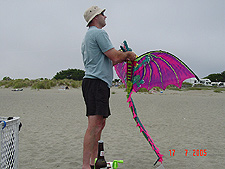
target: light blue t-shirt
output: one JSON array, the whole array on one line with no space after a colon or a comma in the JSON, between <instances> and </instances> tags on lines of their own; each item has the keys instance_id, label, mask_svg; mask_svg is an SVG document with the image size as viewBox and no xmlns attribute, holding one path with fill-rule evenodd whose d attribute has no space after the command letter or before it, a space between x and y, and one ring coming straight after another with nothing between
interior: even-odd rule
<instances>
[{"instance_id":1,"label":"light blue t-shirt","mask_svg":"<svg viewBox=\"0 0 225 169\"><path fill-rule=\"evenodd\" d=\"M96 78L100 79L104 81L108 84L108 88L112 86L113 72L113 66L112 61L103 53L113 48L113 46L111 42L107 33L102 29L98 29L97 27L93 26L88 29L88 30L82 43L81 50L83 57L83 61L85 68L85 74L84 78L92 78L96 79Z\"/></svg>"}]
</instances>

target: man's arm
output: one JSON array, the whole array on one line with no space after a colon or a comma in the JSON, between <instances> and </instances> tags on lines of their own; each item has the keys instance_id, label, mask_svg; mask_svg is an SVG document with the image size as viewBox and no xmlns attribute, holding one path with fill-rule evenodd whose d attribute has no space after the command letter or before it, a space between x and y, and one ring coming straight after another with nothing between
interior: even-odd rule
<instances>
[{"instance_id":1,"label":"man's arm","mask_svg":"<svg viewBox=\"0 0 225 169\"><path fill-rule=\"evenodd\" d=\"M136 54L133 52L129 51L125 52L119 51L114 48L113 48L109 50L104 53L108 58L112 60L113 64L114 65L115 65L124 61L129 60L134 61L136 58Z\"/></svg>"}]
</instances>

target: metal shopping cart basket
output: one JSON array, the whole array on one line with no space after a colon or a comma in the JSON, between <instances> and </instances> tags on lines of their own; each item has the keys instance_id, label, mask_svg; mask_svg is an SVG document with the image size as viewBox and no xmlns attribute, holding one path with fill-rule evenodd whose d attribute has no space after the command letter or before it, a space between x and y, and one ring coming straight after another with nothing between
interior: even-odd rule
<instances>
[{"instance_id":1,"label":"metal shopping cart basket","mask_svg":"<svg viewBox=\"0 0 225 169\"><path fill-rule=\"evenodd\" d=\"M0 117L0 151L0 168L3 169L17 169L18 167L18 156L19 138L19 134L20 118L18 117Z\"/></svg>"}]
</instances>

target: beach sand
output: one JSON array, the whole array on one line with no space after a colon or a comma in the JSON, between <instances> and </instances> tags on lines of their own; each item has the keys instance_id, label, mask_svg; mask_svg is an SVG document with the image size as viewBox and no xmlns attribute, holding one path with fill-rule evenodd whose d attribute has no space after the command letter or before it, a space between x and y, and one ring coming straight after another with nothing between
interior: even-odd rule
<instances>
[{"instance_id":1,"label":"beach sand","mask_svg":"<svg viewBox=\"0 0 225 169\"><path fill-rule=\"evenodd\" d=\"M173 91L167 90L162 93L146 94L133 94L134 102L139 116L160 151L164 156L163 164L165 168L172 169L200 169L225 168L225 92L221 93L216 93L212 91ZM85 115L85 106L82 96L81 89L59 90L56 88L48 90L33 90L26 88L22 91L11 91L11 89L6 89L0 88L0 102L1 112L0 116L8 117L9 116L19 117L23 125L19 137L19 169L81 169L82 163L83 138L87 125L87 119ZM119 168L128 169L144 169L157 168L152 166L157 158L147 141L139 131L134 121L126 100L126 94L123 89L112 88L110 92L115 92L110 99L111 115L108 120L101 139L104 141L105 157L107 161L120 160L124 160L124 164L119 164Z\"/></svg>"}]
</instances>

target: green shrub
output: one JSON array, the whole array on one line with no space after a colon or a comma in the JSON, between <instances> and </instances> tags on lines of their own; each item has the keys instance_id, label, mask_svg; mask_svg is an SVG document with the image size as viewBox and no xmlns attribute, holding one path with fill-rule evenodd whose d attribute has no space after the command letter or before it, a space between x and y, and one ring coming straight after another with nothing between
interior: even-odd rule
<instances>
[{"instance_id":1,"label":"green shrub","mask_svg":"<svg viewBox=\"0 0 225 169\"><path fill-rule=\"evenodd\" d=\"M71 85L73 88L77 88L81 87L82 83L82 81L73 81L71 84Z\"/></svg>"},{"instance_id":2,"label":"green shrub","mask_svg":"<svg viewBox=\"0 0 225 169\"><path fill-rule=\"evenodd\" d=\"M187 82L183 82L182 84L182 88L192 87L192 84Z\"/></svg>"},{"instance_id":3,"label":"green shrub","mask_svg":"<svg viewBox=\"0 0 225 169\"><path fill-rule=\"evenodd\" d=\"M50 80L49 83L50 83L50 87L55 87L57 84L58 83L54 80Z\"/></svg>"},{"instance_id":4,"label":"green shrub","mask_svg":"<svg viewBox=\"0 0 225 169\"><path fill-rule=\"evenodd\" d=\"M202 88L200 87L191 87L189 88L185 89L187 90L202 90Z\"/></svg>"},{"instance_id":5,"label":"green shrub","mask_svg":"<svg viewBox=\"0 0 225 169\"><path fill-rule=\"evenodd\" d=\"M30 80L26 78L25 80L21 79L17 79L12 81L13 83L12 82L11 87L15 88L13 89L17 88L21 88L31 86L31 81Z\"/></svg>"},{"instance_id":6,"label":"green shrub","mask_svg":"<svg viewBox=\"0 0 225 169\"><path fill-rule=\"evenodd\" d=\"M4 80L0 81L0 86L4 86L10 83L10 81L9 81Z\"/></svg>"},{"instance_id":7,"label":"green shrub","mask_svg":"<svg viewBox=\"0 0 225 169\"><path fill-rule=\"evenodd\" d=\"M123 84L117 87L120 89L126 88L125 87L125 85Z\"/></svg>"},{"instance_id":8,"label":"green shrub","mask_svg":"<svg viewBox=\"0 0 225 169\"><path fill-rule=\"evenodd\" d=\"M35 83L30 87L33 89L50 89L51 88L50 81L49 80L45 80L43 81L39 81Z\"/></svg>"},{"instance_id":9,"label":"green shrub","mask_svg":"<svg viewBox=\"0 0 225 169\"><path fill-rule=\"evenodd\" d=\"M19 88L28 87L30 85L28 83L21 81L23 82L15 82L13 85L14 90L15 88Z\"/></svg>"},{"instance_id":10,"label":"green shrub","mask_svg":"<svg viewBox=\"0 0 225 169\"><path fill-rule=\"evenodd\" d=\"M166 89L170 90L183 91L177 87L173 85L168 85L166 88Z\"/></svg>"},{"instance_id":11,"label":"green shrub","mask_svg":"<svg viewBox=\"0 0 225 169\"><path fill-rule=\"evenodd\" d=\"M9 80L11 81L8 81L4 83L5 87L6 88L13 87L14 83L14 80Z\"/></svg>"},{"instance_id":12,"label":"green shrub","mask_svg":"<svg viewBox=\"0 0 225 169\"><path fill-rule=\"evenodd\" d=\"M205 85L201 84L195 84L194 87L207 87Z\"/></svg>"},{"instance_id":13,"label":"green shrub","mask_svg":"<svg viewBox=\"0 0 225 169\"><path fill-rule=\"evenodd\" d=\"M137 91L140 92L147 92L149 91L145 88L141 88Z\"/></svg>"},{"instance_id":14,"label":"green shrub","mask_svg":"<svg viewBox=\"0 0 225 169\"><path fill-rule=\"evenodd\" d=\"M224 90L225 92L225 88L218 88L214 89L214 92L218 93L222 93Z\"/></svg>"}]
</instances>

